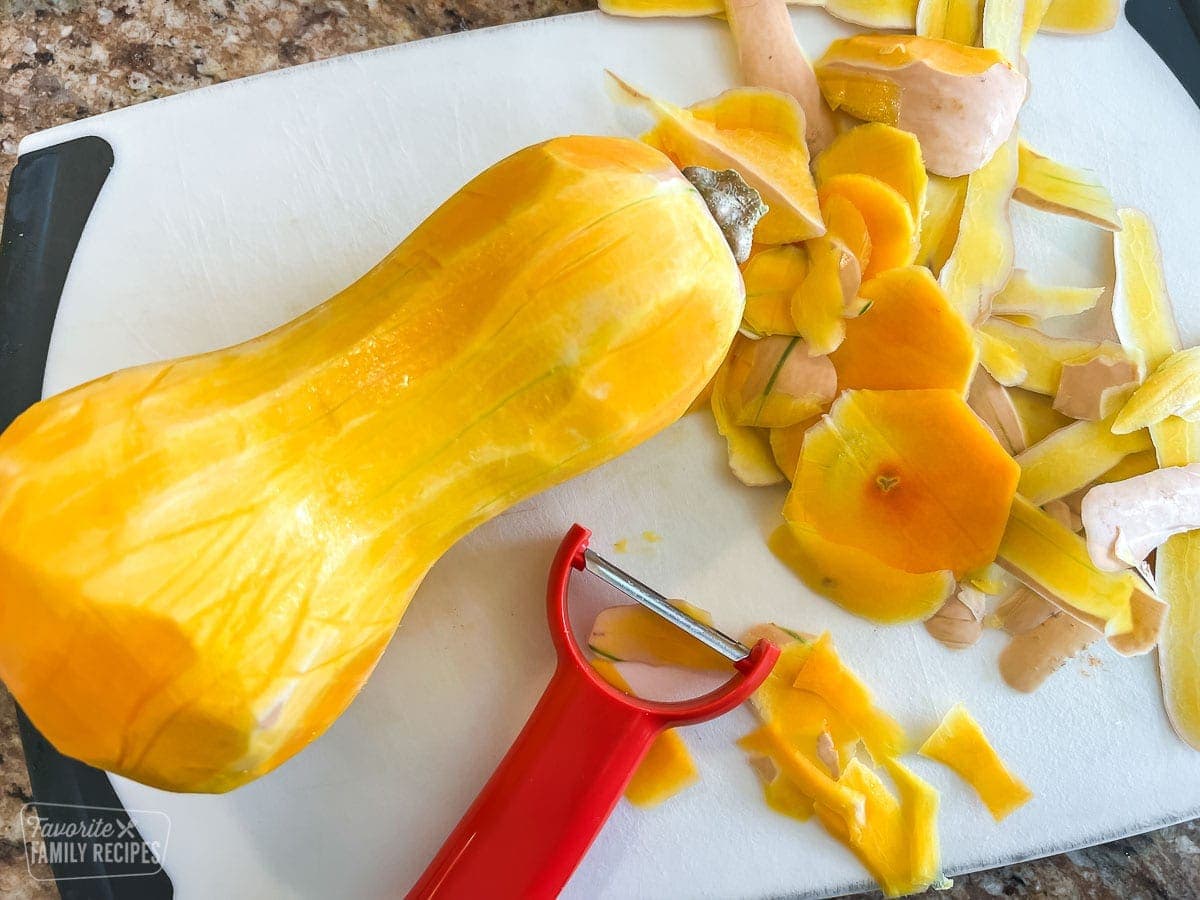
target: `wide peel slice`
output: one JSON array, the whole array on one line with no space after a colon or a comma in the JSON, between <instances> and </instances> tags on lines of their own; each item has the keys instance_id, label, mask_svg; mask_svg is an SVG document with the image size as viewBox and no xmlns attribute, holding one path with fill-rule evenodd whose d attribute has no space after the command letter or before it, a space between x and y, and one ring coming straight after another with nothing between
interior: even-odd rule
<instances>
[{"instance_id":1,"label":"wide peel slice","mask_svg":"<svg viewBox=\"0 0 1200 900\"><path fill-rule=\"evenodd\" d=\"M1039 505L1064 497L1096 480L1127 456L1151 448L1150 436L1144 431L1123 435L1112 434L1112 418L1095 422L1079 421L1058 430L1018 455L1015 459L1022 469L1018 491L1032 503Z\"/></svg>"},{"instance_id":2,"label":"wide peel slice","mask_svg":"<svg viewBox=\"0 0 1200 900\"><path fill-rule=\"evenodd\" d=\"M740 88L725 92L716 98L685 108L649 96L609 72L609 76L623 98L649 111L657 121L655 128L643 136L643 140L667 154L680 167L699 166L715 170L734 169L761 195L769 210L756 227L755 238L759 243L778 244L800 241L825 233L809 168L809 156L805 139L805 123L802 109L791 96L765 89Z\"/></svg>"},{"instance_id":3,"label":"wide peel slice","mask_svg":"<svg viewBox=\"0 0 1200 900\"><path fill-rule=\"evenodd\" d=\"M875 391L844 391L826 417L809 431L783 514L788 521L806 523L827 540L867 551L888 565L913 572L953 571L957 574L973 571L994 560L1020 470L957 392L944 390ZM956 448L952 457L946 453L947 445Z\"/></svg>"},{"instance_id":4,"label":"wide peel slice","mask_svg":"<svg viewBox=\"0 0 1200 900\"><path fill-rule=\"evenodd\" d=\"M908 204L915 222L920 223L923 216L928 176L925 169L919 142L913 134L883 123L865 123L842 134L814 160L814 171L818 185L832 177L844 174L860 174L874 177L896 190Z\"/></svg>"},{"instance_id":5,"label":"wide peel slice","mask_svg":"<svg viewBox=\"0 0 1200 900\"><path fill-rule=\"evenodd\" d=\"M940 287L927 269L915 266L890 269L863 284L858 297L865 302L866 311L845 323L845 338L829 358L836 370L839 389L902 390L924 388L944 388L964 393L976 364L975 344L971 331L950 305Z\"/></svg>"},{"instance_id":6,"label":"wide peel slice","mask_svg":"<svg viewBox=\"0 0 1200 900\"><path fill-rule=\"evenodd\" d=\"M916 227L911 209L901 194L894 188L874 176L848 173L830 176L822 181L819 196L822 203L828 203L837 196L848 201L862 214L870 239L870 259L861 276L868 280L886 269L910 265L916 253Z\"/></svg>"},{"instance_id":7,"label":"wide peel slice","mask_svg":"<svg viewBox=\"0 0 1200 900\"><path fill-rule=\"evenodd\" d=\"M909 35L862 35L834 41L815 65L818 81L828 104L861 119L892 125L917 136L928 171L950 177L968 174L981 168L1010 136L1027 90L1026 78L997 51L965 46L949 41Z\"/></svg>"},{"instance_id":8,"label":"wide peel slice","mask_svg":"<svg viewBox=\"0 0 1200 900\"><path fill-rule=\"evenodd\" d=\"M955 579L951 572L908 573L879 561L867 551L828 541L806 523L784 523L775 530L768 543L773 553L793 571L810 590L831 600L850 612L880 624L893 624L927 619L942 605L954 589Z\"/></svg>"}]
</instances>

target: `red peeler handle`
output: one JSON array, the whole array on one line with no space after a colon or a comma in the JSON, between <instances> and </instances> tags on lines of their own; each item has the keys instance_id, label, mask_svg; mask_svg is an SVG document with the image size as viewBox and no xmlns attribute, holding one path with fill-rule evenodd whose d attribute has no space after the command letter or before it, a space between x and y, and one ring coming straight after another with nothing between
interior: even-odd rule
<instances>
[{"instance_id":1,"label":"red peeler handle","mask_svg":"<svg viewBox=\"0 0 1200 900\"><path fill-rule=\"evenodd\" d=\"M589 532L576 524L563 541L550 574L547 603L551 632L558 654L558 665L550 684L505 758L408 896L408 900L536 900L556 897L601 829L654 738L666 727L711 719L743 703L769 673L780 651L768 642L760 642L726 685L693 701L666 703L631 698L604 682L585 659L571 634L567 613L567 587L572 569L582 568Z\"/></svg>"},{"instance_id":2,"label":"red peeler handle","mask_svg":"<svg viewBox=\"0 0 1200 900\"><path fill-rule=\"evenodd\" d=\"M571 665L560 666L527 723L506 757L410 894L410 899L551 898L557 895L600 830L661 725L653 719L599 693Z\"/></svg>"}]
</instances>

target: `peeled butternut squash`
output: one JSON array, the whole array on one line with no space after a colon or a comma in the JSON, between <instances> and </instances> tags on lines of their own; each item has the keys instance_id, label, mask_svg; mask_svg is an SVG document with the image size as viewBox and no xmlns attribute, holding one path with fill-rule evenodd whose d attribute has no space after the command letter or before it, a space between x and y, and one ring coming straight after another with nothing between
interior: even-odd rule
<instances>
[{"instance_id":1,"label":"peeled butternut squash","mask_svg":"<svg viewBox=\"0 0 1200 900\"><path fill-rule=\"evenodd\" d=\"M0 676L37 726L63 753L159 788L211 792L228 790L270 771L314 740L346 708L372 670L426 571L456 539L517 501L620 454L680 416L721 362L740 320L743 288L729 248L701 198L663 154L636 141L572 136L526 148L485 171L439 208L375 268L333 298L287 325L233 348L117 372L34 405L0 439Z\"/></svg>"}]
</instances>

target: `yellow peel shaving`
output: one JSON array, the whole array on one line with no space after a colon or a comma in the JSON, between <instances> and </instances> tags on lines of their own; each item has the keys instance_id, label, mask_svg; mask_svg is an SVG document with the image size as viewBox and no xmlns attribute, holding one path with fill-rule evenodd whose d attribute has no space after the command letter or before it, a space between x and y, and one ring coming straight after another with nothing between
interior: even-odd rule
<instances>
[{"instance_id":1,"label":"yellow peel shaving","mask_svg":"<svg viewBox=\"0 0 1200 900\"><path fill-rule=\"evenodd\" d=\"M958 704L949 711L919 750L921 755L947 765L974 789L997 821L1002 820L1031 799L1034 795L1011 771L1003 762L978 724L962 705Z\"/></svg>"},{"instance_id":2,"label":"yellow peel shaving","mask_svg":"<svg viewBox=\"0 0 1200 900\"><path fill-rule=\"evenodd\" d=\"M1043 210L1080 219L1105 229L1115 231L1120 229L1115 203L1093 172L1064 165L1038 153L1021 140L1019 150L1019 171L1013 198L1024 204Z\"/></svg>"}]
</instances>

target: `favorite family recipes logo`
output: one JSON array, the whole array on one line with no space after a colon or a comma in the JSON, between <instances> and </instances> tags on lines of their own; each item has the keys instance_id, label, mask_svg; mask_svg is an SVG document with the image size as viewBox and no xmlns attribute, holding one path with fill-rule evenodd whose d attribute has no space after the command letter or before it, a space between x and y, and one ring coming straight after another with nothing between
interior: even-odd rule
<instances>
[{"instance_id":1,"label":"favorite family recipes logo","mask_svg":"<svg viewBox=\"0 0 1200 900\"><path fill-rule=\"evenodd\" d=\"M30 876L37 880L49 881L56 880L47 867L53 867L59 881L103 877L124 877L152 875L161 871L170 830L170 820L165 812L45 803L29 803L21 809L21 824Z\"/></svg>"}]
</instances>

